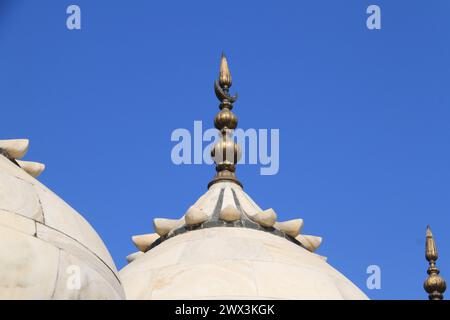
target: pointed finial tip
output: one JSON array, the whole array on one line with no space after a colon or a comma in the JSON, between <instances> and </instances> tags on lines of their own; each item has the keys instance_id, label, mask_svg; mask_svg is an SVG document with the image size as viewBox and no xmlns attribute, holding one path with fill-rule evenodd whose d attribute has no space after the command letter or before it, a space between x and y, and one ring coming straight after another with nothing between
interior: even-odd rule
<instances>
[{"instance_id":1,"label":"pointed finial tip","mask_svg":"<svg viewBox=\"0 0 450 320\"><path fill-rule=\"evenodd\" d=\"M223 87L229 88L232 84L232 80L226 57L223 51L222 51L220 67L219 82L219 84Z\"/></svg>"},{"instance_id":2,"label":"pointed finial tip","mask_svg":"<svg viewBox=\"0 0 450 320\"><path fill-rule=\"evenodd\" d=\"M438 255L436 246L435 241L433 237L433 235L429 226L427 226L426 235L425 255L427 260L430 261L435 261L438 259Z\"/></svg>"},{"instance_id":3,"label":"pointed finial tip","mask_svg":"<svg viewBox=\"0 0 450 320\"><path fill-rule=\"evenodd\" d=\"M429 225L427 225L426 236L428 237L432 237L433 236L432 233L431 229Z\"/></svg>"}]
</instances>

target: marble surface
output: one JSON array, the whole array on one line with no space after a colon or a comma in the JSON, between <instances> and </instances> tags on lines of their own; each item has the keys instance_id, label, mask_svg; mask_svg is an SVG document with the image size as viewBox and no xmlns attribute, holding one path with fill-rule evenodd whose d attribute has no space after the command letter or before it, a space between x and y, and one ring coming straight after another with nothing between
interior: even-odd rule
<instances>
[{"instance_id":1,"label":"marble surface","mask_svg":"<svg viewBox=\"0 0 450 320\"><path fill-rule=\"evenodd\" d=\"M244 299L248 298L267 299L367 299L366 295L339 272L329 265L322 257L278 236L262 231L243 228L229 228L217 227L197 230L185 233L169 239L137 258L121 270L119 274L128 299Z\"/></svg>"},{"instance_id":2,"label":"marble surface","mask_svg":"<svg viewBox=\"0 0 450 320\"><path fill-rule=\"evenodd\" d=\"M25 171L0 154L0 299L124 299L124 294L115 265L106 247L96 232L82 216L54 193ZM75 288L68 283L75 277L80 284Z\"/></svg>"}]
</instances>

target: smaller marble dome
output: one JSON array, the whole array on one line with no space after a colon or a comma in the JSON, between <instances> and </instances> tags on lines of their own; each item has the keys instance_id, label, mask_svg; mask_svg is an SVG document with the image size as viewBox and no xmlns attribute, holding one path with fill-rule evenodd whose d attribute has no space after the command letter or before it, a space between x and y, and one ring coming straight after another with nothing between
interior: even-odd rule
<instances>
[{"instance_id":1,"label":"smaller marble dome","mask_svg":"<svg viewBox=\"0 0 450 320\"><path fill-rule=\"evenodd\" d=\"M84 218L60 198L35 178L44 170L45 166L39 163L17 160L24 156L28 148L28 140L0 140L0 299L124 299L124 294L114 262L100 237Z\"/></svg>"},{"instance_id":2,"label":"smaller marble dome","mask_svg":"<svg viewBox=\"0 0 450 320\"><path fill-rule=\"evenodd\" d=\"M180 219L154 219L155 234L133 236L133 242L140 251L127 257L129 264L119 272L128 299L367 299L366 295L340 273L329 265L324 257L313 253L321 243L321 238L300 234L303 224L301 219L277 222L277 216L273 209L263 210L243 191L241 186L233 182L222 181L212 185Z\"/></svg>"}]
</instances>

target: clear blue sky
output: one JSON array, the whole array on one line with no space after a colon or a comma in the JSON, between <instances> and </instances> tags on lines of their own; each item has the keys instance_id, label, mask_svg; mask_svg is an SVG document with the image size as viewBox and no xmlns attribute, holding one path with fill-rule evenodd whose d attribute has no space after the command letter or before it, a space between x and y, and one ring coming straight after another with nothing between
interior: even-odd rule
<instances>
[{"instance_id":1,"label":"clear blue sky","mask_svg":"<svg viewBox=\"0 0 450 320\"><path fill-rule=\"evenodd\" d=\"M259 176L259 167L244 165L237 170L246 190L262 208L274 207L281 220L300 217L305 221L304 233L322 235L325 239L319 253L329 257L329 262L375 299L426 298L422 286L427 266L424 256L425 225L431 224L440 252L439 266L443 276L450 280L450 99L449 95L450 55L450 2L446 0L423 1L342 0L312 1L127 1L0 0L0 138L30 138L31 147L26 159L43 162L48 166L40 179L88 219L104 240L120 269L126 264L125 256L136 250L129 238L134 234L151 233L153 217L179 217L203 193L215 170L209 165L174 166L171 161L171 132L178 127L192 130L194 119L209 125L218 110L212 87L222 49L227 53L234 81L233 89L241 94L235 109L242 128L278 128L280 132L280 172L274 176ZM82 8L82 31L69 31L66 27L66 8L74 2ZM366 27L366 9L369 4L379 4L382 11L382 30L370 32ZM382 290L368 290L365 285L367 265L378 264L382 270Z\"/></svg>"}]
</instances>

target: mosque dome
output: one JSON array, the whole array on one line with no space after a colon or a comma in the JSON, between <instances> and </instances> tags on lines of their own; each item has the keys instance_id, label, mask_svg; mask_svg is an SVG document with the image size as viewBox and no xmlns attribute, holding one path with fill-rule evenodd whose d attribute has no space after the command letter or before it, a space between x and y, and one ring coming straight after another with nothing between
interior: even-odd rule
<instances>
[{"instance_id":1,"label":"mosque dome","mask_svg":"<svg viewBox=\"0 0 450 320\"><path fill-rule=\"evenodd\" d=\"M235 166L239 160L240 152L234 141L230 139L232 130L237 126L237 118L230 112L237 97L229 94L231 79L226 58L222 56L219 80L215 82L215 92L220 102L220 110L214 122L221 136L212 151L217 173L208 186L208 191L197 200L180 219L153 219L155 233L133 236L133 241L139 251L128 256L129 264L119 272L127 299L367 299L366 295L349 280L326 262L326 258L314 253L323 240L319 237L301 234L303 219L279 222L274 209L263 210L245 193L235 174Z\"/></svg>"},{"instance_id":2,"label":"mosque dome","mask_svg":"<svg viewBox=\"0 0 450 320\"><path fill-rule=\"evenodd\" d=\"M184 218L177 220L156 219L154 223L157 234L141 235L133 238L136 245L143 251L128 258L131 262L119 272L128 299L368 299L359 289L340 273L328 264L325 258L313 252L321 242L320 238L298 234L304 222L299 219L281 223L274 222L272 226L264 226L254 221L261 221L262 216L269 217L266 222L272 220L273 210L262 211L238 185L232 182L219 182L212 185L209 189L188 211ZM206 221L188 226L186 216L193 212L201 216L200 212L205 213ZM237 213L233 219L233 210Z\"/></svg>"},{"instance_id":3,"label":"mosque dome","mask_svg":"<svg viewBox=\"0 0 450 320\"><path fill-rule=\"evenodd\" d=\"M83 217L60 198L35 178L44 170L44 164L18 160L24 156L28 148L28 140L0 140L0 299L123 299L124 294L115 265L103 242L95 231Z\"/></svg>"}]
</instances>

